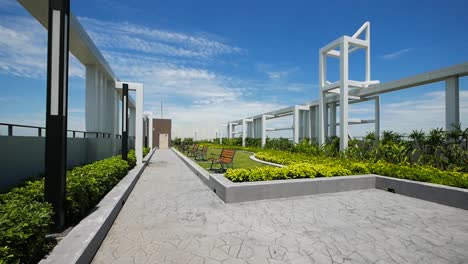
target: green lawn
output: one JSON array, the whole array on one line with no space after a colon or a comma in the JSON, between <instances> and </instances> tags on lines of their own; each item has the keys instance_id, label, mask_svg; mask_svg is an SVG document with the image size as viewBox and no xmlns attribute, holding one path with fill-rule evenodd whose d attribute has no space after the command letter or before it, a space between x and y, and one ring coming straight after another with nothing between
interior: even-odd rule
<instances>
[{"instance_id":1,"label":"green lawn","mask_svg":"<svg viewBox=\"0 0 468 264\"><path fill-rule=\"evenodd\" d=\"M250 157L252 153L244 151L238 150L235 155L233 167L236 168L254 168L268 166L270 165L268 165L251 160ZM209 147L206 157L208 160L211 156L217 158L221 152L221 148L217 148ZM206 169L210 169L211 161L201 161L197 160L196 162L201 166ZM217 164L216 164L212 166L214 167L213 168L217 169L221 167ZM191 159L194 160L193 156ZM215 155L210 155L213 154Z\"/></svg>"}]
</instances>

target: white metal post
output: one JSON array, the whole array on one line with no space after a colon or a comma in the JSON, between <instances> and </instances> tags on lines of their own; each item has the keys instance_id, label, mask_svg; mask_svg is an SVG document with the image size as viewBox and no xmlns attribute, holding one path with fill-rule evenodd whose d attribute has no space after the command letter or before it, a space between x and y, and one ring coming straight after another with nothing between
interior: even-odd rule
<instances>
[{"instance_id":1,"label":"white metal post","mask_svg":"<svg viewBox=\"0 0 468 264\"><path fill-rule=\"evenodd\" d=\"M378 95L374 100L375 100L375 116L374 120L375 130L375 135L378 140L380 136L380 99Z\"/></svg>"},{"instance_id":2,"label":"white metal post","mask_svg":"<svg viewBox=\"0 0 468 264\"><path fill-rule=\"evenodd\" d=\"M318 139L318 143L322 146L325 142L325 131L327 128L327 123L326 125L327 120L325 118L325 111L327 110L326 101L326 96L325 92L322 92L320 88L324 86L326 79L326 53L321 51L320 50L319 57L319 91L320 95L319 108L319 118L318 123L319 127L318 132L319 132Z\"/></svg>"},{"instance_id":3,"label":"white metal post","mask_svg":"<svg viewBox=\"0 0 468 264\"><path fill-rule=\"evenodd\" d=\"M261 147L264 148L266 143L266 115L262 115L261 126Z\"/></svg>"},{"instance_id":4,"label":"white metal post","mask_svg":"<svg viewBox=\"0 0 468 264\"><path fill-rule=\"evenodd\" d=\"M144 142L143 133L143 111L144 93L143 84L136 89L136 109L135 122L136 120L135 127L135 149L137 162L137 166L143 164L143 146Z\"/></svg>"},{"instance_id":5,"label":"white metal post","mask_svg":"<svg viewBox=\"0 0 468 264\"><path fill-rule=\"evenodd\" d=\"M330 120L329 124L330 130L330 136L335 136L337 135L336 131L337 125L336 119L337 115L337 104L335 103L331 103L330 106Z\"/></svg>"},{"instance_id":6,"label":"white metal post","mask_svg":"<svg viewBox=\"0 0 468 264\"><path fill-rule=\"evenodd\" d=\"M85 94L86 98L85 103L85 126L87 132L99 132L99 124L100 120L99 106L98 71L96 65L85 65L86 72L85 89Z\"/></svg>"},{"instance_id":7,"label":"white metal post","mask_svg":"<svg viewBox=\"0 0 468 264\"><path fill-rule=\"evenodd\" d=\"M219 144L222 145L222 128L223 130L222 126L221 129L219 131Z\"/></svg>"},{"instance_id":8,"label":"white metal post","mask_svg":"<svg viewBox=\"0 0 468 264\"><path fill-rule=\"evenodd\" d=\"M293 118L293 131L294 135L293 136L293 140L294 144L298 144L299 142L299 133L300 129L299 118L299 108L296 104L294 107Z\"/></svg>"},{"instance_id":9,"label":"white metal post","mask_svg":"<svg viewBox=\"0 0 468 264\"><path fill-rule=\"evenodd\" d=\"M317 141L318 139L318 110L316 106L310 106L309 109L309 119L310 125L309 127L310 143L312 143L314 137Z\"/></svg>"},{"instance_id":10,"label":"white metal post","mask_svg":"<svg viewBox=\"0 0 468 264\"><path fill-rule=\"evenodd\" d=\"M348 41L346 37L340 45L340 150L345 150L348 145L348 45Z\"/></svg>"},{"instance_id":11,"label":"white metal post","mask_svg":"<svg viewBox=\"0 0 468 264\"><path fill-rule=\"evenodd\" d=\"M455 76L446 79L445 84L446 84L445 95L446 129L448 131L453 129L453 125L457 125L460 123L459 102L459 77Z\"/></svg>"},{"instance_id":12,"label":"white metal post","mask_svg":"<svg viewBox=\"0 0 468 264\"><path fill-rule=\"evenodd\" d=\"M369 82L371 81L371 72L370 49L370 24L371 23L367 22L364 24L367 25L366 36L366 40L368 43L366 49L366 71L366 81Z\"/></svg>"},{"instance_id":13,"label":"white metal post","mask_svg":"<svg viewBox=\"0 0 468 264\"><path fill-rule=\"evenodd\" d=\"M148 144L150 149L153 149L153 114L152 112L148 112L147 114L148 118Z\"/></svg>"},{"instance_id":14,"label":"white metal post","mask_svg":"<svg viewBox=\"0 0 468 264\"><path fill-rule=\"evenodd\" d=\"M246 120L244 119L242 119L242 147L245 147L246 131Z\"/></svg>"}]
</instances>

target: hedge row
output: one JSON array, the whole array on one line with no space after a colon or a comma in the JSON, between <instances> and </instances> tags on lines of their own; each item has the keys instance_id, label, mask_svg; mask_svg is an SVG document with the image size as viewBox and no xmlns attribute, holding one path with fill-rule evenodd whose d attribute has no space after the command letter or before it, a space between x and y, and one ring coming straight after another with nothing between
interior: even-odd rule
<instances>
[{"instance_id":1,"label":"hedge row","mask_svg":"<svg viewBox=\"0 0 468 264\"><path fill-rule=\"evenodd\" d=\"M229 180L237 182L285 179L311 177L323 177L353 175L373 173L385 176L446 185L463 188L468 188L468 174L454 171L444 171L433 167L407 164L394 164L382 161L374 162L365 162L342 158L336 158L320 156L315 156L299 153L294 153L283 151L264 150L256 153L256 157L265 161L286 165L286 168L270 168L238 169L228 170L225 175Z\"/></svg>"},{"instance_id":2,"label":"hedge row","mask_svg":"<svg viewBox=\"0 0 468 264\"><path fill-rule=\"evenodd\" d=\"M5 194L0 194L0 263L37 263L54 246L55 240L46 238L49 226L52 222L53 211L51 205L44 201L44 179L28 182L22 187L18 187ZM88 214L91 209L127 174L128 170L134 167L136 163L135 152L130 150L127 163L118 156L98 161L81 167L77 167L67 172L66 199L66 220L68 225L75 224ZM148 153L150 149L144 149L144 156Z\"/></svg>"},{"instance_id":3,"label":"hedge row","mask_svg":"<svg viewBox=\"0 0 468 264\"><path fill-rule=\"evenodd\" d=\"M311 178L318 177L328 177L338 175L352 175L351 171L341 166L330 167L319 164L297 163L282 168L274 167L264 167L245 169L228 169L224 176L234 182L257 181L279 180L286 179Z\"/></svg>"}]
</instances>

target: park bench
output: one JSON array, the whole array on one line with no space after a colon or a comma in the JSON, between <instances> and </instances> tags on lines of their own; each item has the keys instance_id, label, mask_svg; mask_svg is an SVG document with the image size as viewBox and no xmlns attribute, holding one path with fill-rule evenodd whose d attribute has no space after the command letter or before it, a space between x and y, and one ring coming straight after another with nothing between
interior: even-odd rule
<instances>
[{"instance_id":1,"label":"park bench","mask_svg":"<svg viewBox=\"0 0 468 264\"><path fill-rule=\"evenodd\" d=\"M236 150L229 149L225 149L223 148L218 158L211 158L207 161L211 161L212 162L210 168L210 170L213 170L213 166L214 164L218 164L221 166L221 170L223 171L226 170L228 165L230 165L232 169L233 167L233 163Z\"/></svg>"},{"instance_id":2,"label":"park bench","mask_svg":"<svg viewBox=\"0 0 468 264\"><path fill-rule=\"evenodd\" d=\"M203 146L201 150L199 148L195 155L195 160L201 160L205 161L206 159L206 155L208 150L208 146L204 145L206 146Z\"/></svg>"},{"instance_id":3,"label":"park bench","mask_svg":"<svg viewBox=\"0 0 468 264\"><path fill-rule=\"evenodd\" d=\"M189 156L193 156L195 157L197 153L199 146L198 144L195 144L193 145L191 150L189 150L187 155Z\"/></svg>"}]
</instances>

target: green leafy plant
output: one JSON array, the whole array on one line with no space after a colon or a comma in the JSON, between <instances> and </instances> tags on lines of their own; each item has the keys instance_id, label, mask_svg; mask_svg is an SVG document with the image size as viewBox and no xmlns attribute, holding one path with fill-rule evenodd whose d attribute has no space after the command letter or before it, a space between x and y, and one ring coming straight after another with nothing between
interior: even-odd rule
<instances>
[{"instance_id":1,"label":"green leafy plant","mask_svg":"<svg viewBox=\"0 0 468 264\"><path fill-rule=\"evenodd\" d=\"M0 263L37 263L54 245L55 240L46 238L49 226L52 222L53 211L51 205L44 201L44 179L27 182L23 187L17 187L6 193L0 195ZM77 167L67 172L66 197L66 220L68 224L76 223L86 216L93 207L127 174L128 170L135 166L136 161L134 149L128 153L129 162L124 161L118 156L98 161L81 167ZM145 148L142 153L147 156L149 149Z\"/></svg>"}]
</instances>

